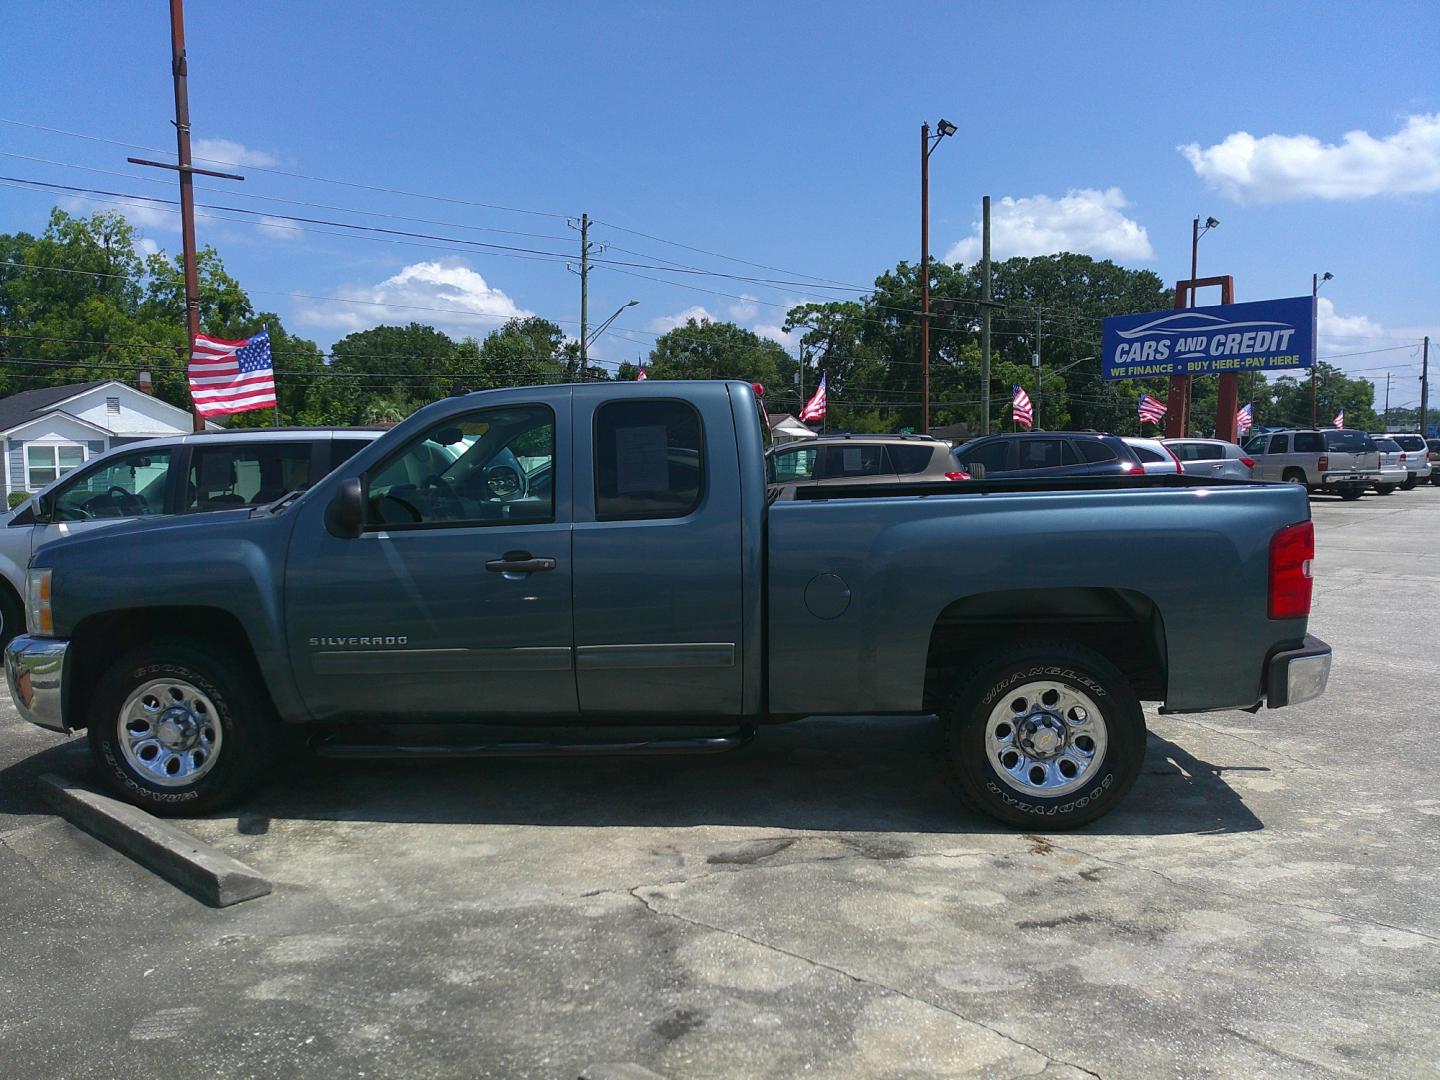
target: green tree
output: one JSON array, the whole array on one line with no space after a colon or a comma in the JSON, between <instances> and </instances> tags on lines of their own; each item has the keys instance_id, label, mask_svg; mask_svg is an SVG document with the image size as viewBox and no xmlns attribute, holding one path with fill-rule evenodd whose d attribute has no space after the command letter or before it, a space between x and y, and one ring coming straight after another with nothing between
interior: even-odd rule
<instances>
[{"instance_id":1,"label":"green tree","mask_svg":"<svg viewBox=\"0 0 1440 1080\"><path fill-rule=\"evenodd\" d=\"M1328 426L1339 411L1344 410L1346 427L1370 431L1379 430L1380 421L1374 410L1374 385L1366 379L1347 376L1338 367L1320 361L1317 370L1315 417L1320 428ZM1285 426L1308 427L1311 421L1311 394L1309 372L1296 375L1285 374L1272 383L1273 403L1268 415L1257 416L1257 423L1269 426Z\"/></svg>"},{"instance_id":2,"label":"green tree","mask_svg":"<svg viewBox=\"0 0 1440 1080\"><path fill-rule=\"evenodd\" d=\"M647 377L657 379L739 379L777 387L792 385L796 372L796 362L780 344L732 323L690 319L685 324L659 336L651 351L647 369Z\"/></svg>"}]
</instances>

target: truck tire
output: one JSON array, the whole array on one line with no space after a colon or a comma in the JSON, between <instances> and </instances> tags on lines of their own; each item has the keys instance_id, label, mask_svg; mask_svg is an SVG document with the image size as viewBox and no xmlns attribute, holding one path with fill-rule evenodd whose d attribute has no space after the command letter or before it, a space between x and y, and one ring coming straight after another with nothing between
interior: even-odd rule
<instances>
[{"instance_id":1,"label":"truck tire","mask_svg":"<svg viewBox=\"0 0 1440 1080\"><path fill-rule=\"evenodd\" d=\"M7 646L12 639L25 631L25 619L23 606L18 596L7 584L0 584L0 650Z\"/></svg>"},{"instance_id":2,"label":"truck tire","mask_svg":"<svg viewBox=\"0 0 1440 1080\"><path fill-rule=\"evenodd\" d=\"M1313 493L1314 489L1308 485L1306 475L1303 470L1292 468L1284 471L1282 478L1283 482L1296 484L1305 487L1307 491Z\"/></svg>"},{"instance_id":3,"label":"truck tire","mask_svg":"<svg viewBox=\"0 0 1440 1080\"><path fill-rule=\"evenodd\" d=\"M269 703L254 688L255 676L214 646L166 638L137 647L122 655L100 678L90 706L88 737L93 757L106 784L119 796L158 815L192 815L218 808L247 790L269 758L276 725Z\"/></svg>"},{"instance_id":4,"label":"truck tire","mask_svg":"<svg viewBox=\"0 0 1440 1080\"><path fill-rule=\"evenodd\" d=\"M1393 484L1377 484L1373 486L1376 493L1383 496L1393 494L1397 485Z\"/></svg>"},{"instance_id":5,"label":"truck tire","mask_svg":"<svg viewBox=\"0 0 1440 1080\"><path fill-rule=\"evenodd\" d=\"M1410 473L1405 481L1400 484L1401 490L1409 491L1414 489L1419 484L1419 476L1415 473Z\"/></svg>"},{"instance_id":6,"label":"truck tire","mask_svg":"<svg viewBox=\"0 0 1440 1080\"><path fill-rule=\"evenodd\" d=\"M963 802L1006 824L1054 832L1075 828L1100 818L1121 802L1138 777L1145 751L1144 712L1124 676L1101 655L1068 641L1053 641L998 651L981 658L956 679L941 708L949 770Z\"/></svg>"},{"instance_id":7,"label":"truck tire","mask_svg":"<svg viewBox=\"0 0 1440 1080\"><path fill-rule=\"evenodd\" d=\"M1338 493L1343 500L1350 501L1358 500L1364 493L1364 487L1357 485L1347 485L1339 488Z\"/></svg>"}]
</instances>

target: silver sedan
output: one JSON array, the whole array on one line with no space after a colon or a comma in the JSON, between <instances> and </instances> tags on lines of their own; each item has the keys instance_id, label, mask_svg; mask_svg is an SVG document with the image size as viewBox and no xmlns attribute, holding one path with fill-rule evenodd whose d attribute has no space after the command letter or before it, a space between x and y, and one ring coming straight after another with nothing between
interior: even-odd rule
<instances>
[{"instance_id":1,"label":"silver sedan","mask_svg":"<svg viewBox=\"0 0 1440 1080\"><path fill-rule=\"evenodd\" d=\"M1188 475L1200 475L1242 480L1253 479L1254 460L1245 455L1240 446L1220 439L1197 439L1164 439L1165 446L1179 459L1183 472Z\"/></svg>"}]
</instances>

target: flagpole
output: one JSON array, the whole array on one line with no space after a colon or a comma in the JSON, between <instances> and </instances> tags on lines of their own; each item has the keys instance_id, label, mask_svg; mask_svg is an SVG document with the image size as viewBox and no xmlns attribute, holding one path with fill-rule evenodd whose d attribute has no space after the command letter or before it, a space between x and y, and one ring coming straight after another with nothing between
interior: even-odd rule
<instances>
[{"instance_id":1,"label":"flagpole","mask_svg":"<svg viewBox=\"0 0 1440 1080\"><path fill-rule=\"evenodd\" d=\"M281 425L281 418L279 402L278 385L275 388L275 403L273 407L274 415L274 427L279 428ZM274 360L273 341L271 344L271 361L272 381L274 378ZM269 341L269 328L267 323L263 329Z\"/></svg>"}]
</instances>

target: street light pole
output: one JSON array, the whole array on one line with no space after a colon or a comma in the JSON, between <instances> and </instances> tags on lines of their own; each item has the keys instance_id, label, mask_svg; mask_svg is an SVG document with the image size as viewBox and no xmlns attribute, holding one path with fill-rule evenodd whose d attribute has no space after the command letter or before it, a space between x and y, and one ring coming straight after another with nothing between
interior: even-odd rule
<instances>
[{"instance_id":1,"label":"street light pole","mask_svg":"<svg viewBox=\"0 0 1440 1080\"><path fill-rule=\"evenodd\" d=\"M920 432L928 435L930 429L929 328L930 305L929 286L929 195L928 162L931 153L940 140L956 132L956 126L942 118L937 125L937 134L931 137L929 122L922 123L921 130L921 262L920 273L921 295L920 335L922 399Z\"/></svg>"},{"instance_id":2,"label":"street light pole","mask_svg":"<svg viewBox=\"0 0 1440 1080\"><path fill-rule=\"evenodd\" d=\"M626 309L638 305L640 301L632 299L618 309L606 319L590 334L588 339L582 339L580 377L584 379L588 364L588 348Z\"/></svg>"}]
</instances>

